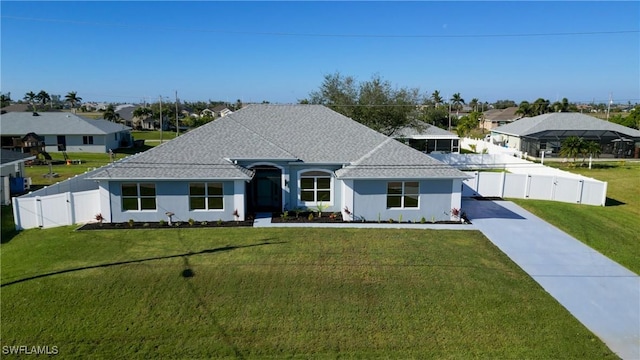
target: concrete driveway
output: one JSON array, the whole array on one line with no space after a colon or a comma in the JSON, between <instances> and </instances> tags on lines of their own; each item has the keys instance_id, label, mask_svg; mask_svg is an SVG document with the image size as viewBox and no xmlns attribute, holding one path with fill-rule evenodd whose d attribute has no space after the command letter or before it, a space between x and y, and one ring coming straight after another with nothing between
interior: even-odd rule
<instances>
[{"instance_id":1,"label":"concrete driveway","mask_svg":"<svg viewBox=\"0 0 640 360\"><path fill-rule=\"evenodd\" d=\"M513 203L506 201L488 201L469 199L463 199L462 207L475 227L537 282L583 324L601 339L617 354L624 359L635 360L640 359L640 277L634 273Z\"/></svg>"}]
</instances>

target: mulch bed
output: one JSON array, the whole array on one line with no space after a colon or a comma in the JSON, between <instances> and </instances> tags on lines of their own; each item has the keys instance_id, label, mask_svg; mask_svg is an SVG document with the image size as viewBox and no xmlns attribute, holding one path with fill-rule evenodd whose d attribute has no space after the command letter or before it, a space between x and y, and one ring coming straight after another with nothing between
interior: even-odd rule
<instances>
[{"instance_id":1,"label":"mulch bed","mask_svg":"<svg viewBox=\"0 0 640 360\"><path fill-rule=\"evenodd\" d=\"M75 230L111 230L142 229L164 229L187 228L196 228L245 227L252 227L254 221L252 220L238 221L210 221L206 222L196 221L192 225L187 222L173 222L171 226L167 223L153 222L136 222L130 223L126 222L122 223L104 223L100 224L96 222L88 223L81 226Z\"/></svg>"},{"instance_id":2,"label":"mulch bed","mask_svg":"<svg viewBox=\"0 0 640 360\"><path fill-rule=\"evenodd\" d=\"M299 212L297 215L295 212L289 211L286 216L280 213L273 213L271 221L273 223L339 223L343 222L342 213L337 213L323 212L322 216L318 217L316 212ZM386 219L382 219L379 221L352 221L355 223L363 223L367 224L380 223L399 224L398 220ZM427 221L422 224L457 224L459 225L470 224L470 222L452 221L434 221L436 222ZM402 221L401 224L419 224L422 222ZM309 216L310 214L314 216L311 219Z\"/></svg>"}]
</instances>

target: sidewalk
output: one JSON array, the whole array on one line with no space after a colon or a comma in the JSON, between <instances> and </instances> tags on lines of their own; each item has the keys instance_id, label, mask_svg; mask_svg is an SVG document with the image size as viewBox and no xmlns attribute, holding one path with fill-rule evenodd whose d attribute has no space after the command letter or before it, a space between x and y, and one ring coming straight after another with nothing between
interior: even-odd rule
<instances>
[{"instance_id":1,"label":"sidewalk","mask_svg":"<svg viewBox=\"0 0 640 360\"><path fill-rule=\"evenodd\" d=\"M465 198L462 205L474 225L492 242L526 272L585 326L604 341L616 354L624 359L635 360L640 359L640 277L565 233L511 202L505 201L481 201Z\"/></svg>"}]
</instances>

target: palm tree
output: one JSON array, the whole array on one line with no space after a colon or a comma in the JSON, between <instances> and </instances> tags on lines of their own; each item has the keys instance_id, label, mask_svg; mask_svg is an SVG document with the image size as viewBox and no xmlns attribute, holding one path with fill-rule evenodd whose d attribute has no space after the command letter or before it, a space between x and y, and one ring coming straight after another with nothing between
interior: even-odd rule
<instances>
[{"instance_id":1,"label":"palm tree","mask_svg":"<svg viewBox=\"0 0 640 360\"><path fill-rule=\"evenodd\" d=\"M0 94L0 107L10 106L12 100L9 92L8 94Z\"/></svg>"},{"instance_id":2,"label":"palm tree","mask_svg":"<svg viewBox=\"0 0 640 360\"><path fill-rule=\"evenodd\" d=\"M120 118L120 114L116 113L115 110L114 105L110 104L105 111L103 115L103 119L114 122L118 122Z\"/></svg>"},{"instance_id":3,"label":"palm tree","mask_svg":"<svg viewBox=\"0 0 640 360\"><path fill-rule=\"evenodd\" d=\"M478 111L477 108L479 103L479 99L475 98L473 98L469 103L469 107L470 105L473 109L473 111Z\"/></svg>"},{"instance_id":4,"label":"palm tree","mask_svg":"<svg viewBox=\"0 0 640 360\"><path fill-rule=\"evenodd\" d=\"M546 100L542 98L538 98L532 105L532 114L535 115L541 115L549 112L550 111L549 100Z\"/></svg>"},{"instance_id":5,"label":"palm tree","mask_svg":"<svg viewBox=\"0 0 640 360\"><path fill-rule=\"evenodd\" d=\"M431 97L433 100L435 104L435 107L438 108L439 104L442 103L443 100L438 90L436 90L432 93Z\"/></svg>"},{"instance_id":6,"label":"palm tree","mask_svg":"<svg viewBox=\"0 0 640 360\"><path fill-rule=\"evenodd\" d=\"M465 104L465 100L461 97L460 93L455 93L450 100L452 104L452 105L456 110L456 115L458 118L459 112L462 108L462 104L463 106Z\"/></svg>"},{"instance_id":7,"label":"palm tree","mask_svg":"<svg viewBox=\"0 0 640 360\"><path fill-rule=\"evenodd\" d=\"M65 95L65 101L70 103L72 108L72 110L75 114L75 105L83 100L82 99L82 98L77 96L77 92L73 91L72 91Z\"/></svg>"},{"instance_id":8,"label":"palm tree","mask_svg":"<svg viewBox=\"0 0 640 360\"><path fill-rule=\"evenodd\" d=\"M26 93L23 99L29 102L31 105L34 112L36 111L36 106L35 104L37 99L37 95L32 91L30 91Z\"/></svg>"},{"instance_id":9,"label":"palm tree","mask_svg":"<svg viewBox=\"0 0 640 360\"><path fill-rule=\"evenodd\" d=\"M596 141L586 141L588 142L584 142L582 147L581 152L583 156L583 165L585 162L587 154L597 158L599 157L599 156L602 152L602 148L600 144Z\"/></svg>"},{"instance_id":10,"label":"palm tree","mask_svg":"<svg viewBox=\"0 0 640 360\"><path fill-rule=\"evenodd\" d=\"M524 117L531 115L531 106L529 102L527 101L522 101L519 105L519 107L516 113L521 115Z\"/></svg>"},{"instance_id":11,"label":"palm tree","mask_svg":"<svg viewBox=\"0 0 640 360\"><path fill-rule=\"evenodd\" d=\"M50 102L51 98L49 94L46 91L42 90L36 95L36 99L40 101L38 102L41 102L43 106L43 108L45 107L47 102Z\"/></svg>"},{"instance_id":12,"label":"palm tree","mask_svg":"<svg viewBox=\"0 0 640 360\"><path fill-rule=\"evenodd\" d=\"M137 121L134 121L137 123L136 127L140 127L139 123L141 120L145 120L150 116L154 113L153 112L150 108L146 107L139 107L134 110L133 114L136 119L137 117Z\"/></svg>"},{"instance_id":13,"label":"palm tree","mask_svg":"<svg viewBox=\"0 0 640 360\"><path fill-rule=\"evenodd\" d=\"M584 146L584 140L581 138L575 136L571 136L566 138L563 142L559 153L561 156L573 158L573 162L575 162L577 156L582 153Z\"/></svg>"}]
</instances>

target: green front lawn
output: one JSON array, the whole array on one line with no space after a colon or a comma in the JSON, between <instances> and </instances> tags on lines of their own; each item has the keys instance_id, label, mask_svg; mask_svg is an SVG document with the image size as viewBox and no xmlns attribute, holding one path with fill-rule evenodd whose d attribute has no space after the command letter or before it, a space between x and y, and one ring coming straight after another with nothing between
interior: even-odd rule
<instances>
[{"instance_id":1,"label":"green front lawn","mask_svg":"<svg viewBox=\"0 0 640 360\"><path fill-rule=\"evenodd\" d=\"M2 345L56 345L64 358L340 358L429 358L554 359L617 358L609 349L477 231L460 231L332 229L198 229L75 231L71 227L24 231L1 246Z\"/></svg>"},{"instance_id":2,"label":"green front lawn","mask_svg":"<svg viewBox=\"0 0 640 360\"><path fill-rule=\"evenodd\" d=\"M636 163L620 161L616 162L595 164L596 168L569 168L567 164L555 163L547 164L562 169L607 182L607 206L603 207L573 204L548 201L510 199L519 205L554 225L634 272L640 275L640 163Z\"/></svg>"}]
</instances>

